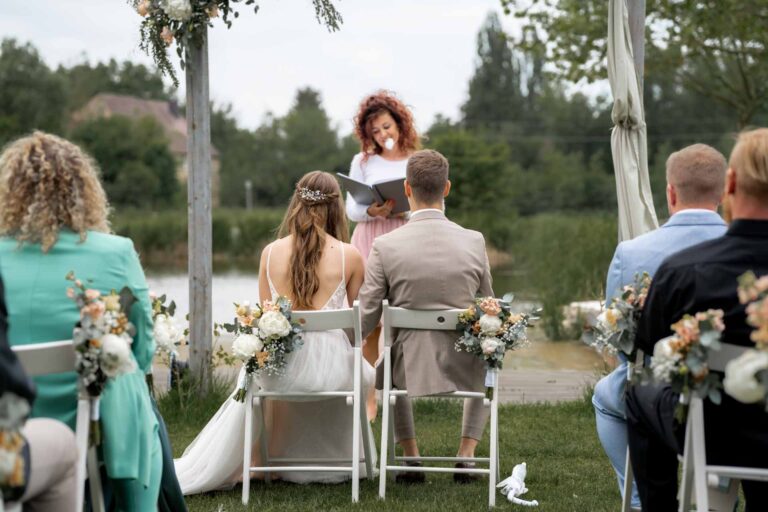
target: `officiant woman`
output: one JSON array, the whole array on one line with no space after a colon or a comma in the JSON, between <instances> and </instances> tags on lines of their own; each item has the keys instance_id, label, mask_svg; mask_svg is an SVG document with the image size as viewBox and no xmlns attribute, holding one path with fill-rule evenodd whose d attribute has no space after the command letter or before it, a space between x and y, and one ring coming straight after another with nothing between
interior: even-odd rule
<instances>
[{"instance_id":1,"label":"officiant woman","mask_svg":"<svg viewBox=\"0 0 768 512\"><path fill-rule=\"evenodd\" d=\"M368 184L388 179L404 178L408 159L414 151L420 149L420 140L415 127L412 113L406 105L392 92L381 90L363 99L354 120L355 135L360 142L361 150L351 161L349 177ZM356 203L350 194L347 194L346 207L348 218L356 224L350 243L357 248L366 261L375 238L396 229L407 222L406 214L393 215L394 202L390 201L384 203L367 205ZM364 356L373 365L378 358L380 327L370 335L364 347ZM376 414L376 405L375 398L372 393L368 401L368 418L373 419Z\"/></svg>"}]
</instances>

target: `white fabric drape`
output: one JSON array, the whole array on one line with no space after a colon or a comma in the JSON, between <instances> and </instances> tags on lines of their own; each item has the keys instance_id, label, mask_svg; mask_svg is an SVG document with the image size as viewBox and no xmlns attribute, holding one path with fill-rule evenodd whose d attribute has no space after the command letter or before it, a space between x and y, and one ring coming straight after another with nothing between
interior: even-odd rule
<instances>
[{"instance_id":1,"label":"white fabric drape","mask_svg":"<svg viewBox=\"0 0 768 512\"><path fill-rule=\"evenodd\" d=\"M608 38L608 76L614 99L612 118L614 125L611 137L611 147L616 179L619 220L619 241L627 240L659 227L651 193L647 159L647 135L641 95L633 60L633 53L626 0L609 0Z\"/></svg>"}]
</instances>

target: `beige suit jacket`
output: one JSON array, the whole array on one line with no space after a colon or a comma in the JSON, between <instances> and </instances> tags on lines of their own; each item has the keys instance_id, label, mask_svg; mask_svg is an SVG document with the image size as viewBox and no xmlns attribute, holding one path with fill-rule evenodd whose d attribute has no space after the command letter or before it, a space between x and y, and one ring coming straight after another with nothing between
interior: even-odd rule
<instances>
[{"instance_id":1,"label":"beige suit jacket","mask_svg":"<svg viewBox=\"0 0 768 512\"><path fill-rule=\"evenodd\" d=\"M413 217L406 225L376 239L368 259L364 283L359 295L361 309L363 333L367 335L375 328L381 317L383 300L388 299L391 306L413 309L430 310L468 308L477 295L492 296L491 276L483 235L478 232L465 229L447 219L442 212L426 211ZM392 352L394 388L408 389L409 395L416 396L457 391L482 391L484 387L484 364L480 359L466 353L457 352L454 345L459 333L452 331L400 330L395 331ZM381 386L383 371L383 363L377 369L377 383Z\"/></svg>"}]
</instances>

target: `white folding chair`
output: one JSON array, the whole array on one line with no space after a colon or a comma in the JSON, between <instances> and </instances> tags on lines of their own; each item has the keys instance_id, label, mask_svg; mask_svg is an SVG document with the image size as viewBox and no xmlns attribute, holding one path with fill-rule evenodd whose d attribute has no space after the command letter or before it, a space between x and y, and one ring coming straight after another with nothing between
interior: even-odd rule
<instances>
[{"instance_id":1,"label":"white folding chair","mask_svg":"<svg viewBox=\"0 0 768 512\"><path fill-rule=\"evenodd\" d=\"M495 507L496 483L499 477L498 428L498 384L493 388L492 399L487 399L484 392L458 391L428 396L444 398L482 398L486 407L490 407L490 457L451 457L429 456L411 457L395 455L393 408L398 397L407 397L408 393L406 389L392 389L392 367L391 352L393 328L429 330L455 330L458 323L458 316L463 310L424 311L390 307L388 301L383 301L383 326L385 339L384 360L383 404L379 483L379 497L385 500L388 471L487 474L489 478L489 507ZM453 468L430 466L410 466L396 465L395 462L409 462L412 461L439 462L459 462L488 464L488 468Z\"/></svg>"},{"instance_id":2,"label":"white folding chair","mask_svg":"<svg viewBox=\"0 0 768 512\"><path fill-rule=\"evenodd\" d=\"M683 471L680 492L679 511L687 512L691 509L692 487L694 491L697 511L706 512L710 510L733 510L733 506L738 495L738 481L743 480L751 480L768 482L768 467L762 468L708 465L706 461L706 447L703 407L703 400L693 394L690 400L686 428L683 459ZM748 347L723 343L720 351L711 351L708 358L708 364L711 371L722 372L729 361L738 357L746 351ZM717 489L721 478L731 479L727 492L709 492Z\"/></svg>"},{"instance_id":3,"label":"white folding chair","mask_svg":"<svg viewBox=\"0 0 768 512\"><path fill-rule=\"evenodd\" d=\"M360 462L365 464L366 474L369 479L373 478L372 456L374 448L371 442L370 426L367 421L362 386L362 337L358 302L355 302L352 308L332 311L293 311L293 320L298 321L305 332L338 329L354 329L354 350L353 389L346 391L329 391L309 393L287 393L248 389L245 401L246 406L245 419L245 437L243 459L243 475L242 502L247 505L249 500L250 482L251 473L264 473L266 482L270 482L270 472L347 472L352 474L352 502L359 502ZM313 397L319 399L346 397L347 404L351 406L353 431L352 436L352 458L270 458L264 420L264 411L265 400L287 400L304 397ZM261 407L261 454L264 466L251 466L253 406ZM364 458L360 459L360 443L361 435L364 440L363 444ZM321 465L349 463L351 465ZM366 427L364 437L362 426ZM294 464L312 464L300 466Z\"/></svg>"},{"instance_id":4,"label":"white folding chair","mask_svg":"<svg viewBox=\"0 0 768 512\"><path fill-rule=\"evenodd\" d=\"M78 451L78 458L76 472L78 485L76 503L76 511L83 511L85 479L88 475L91 500L94 512L105 512L96 448L89 445L90 410L91 402L85 394L81 393L78 399L76 422L76 440ZM23 367L29 377L70 372L75 371L75 353L72 340L66 340L24 345L17 345L12 347Z\"/></svg>"}]
</instances>

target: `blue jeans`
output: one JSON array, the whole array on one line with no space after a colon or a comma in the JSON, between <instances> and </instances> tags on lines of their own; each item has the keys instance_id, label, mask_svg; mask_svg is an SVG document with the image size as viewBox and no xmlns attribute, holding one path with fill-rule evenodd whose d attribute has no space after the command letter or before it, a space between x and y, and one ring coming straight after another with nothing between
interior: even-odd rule
<instances>
[{"instance_id":1,"label":"blue jeans","mask_svg":"<svg viewBox=\"0 0 768 512\"><path fill-rule=\"evenodd\" d=\"M627 372L627 362L623 362L613 371L599 380L595 387L592 400L596 415L596 422L598 437L616 473L620 491L623 496L624 482L624 473L626 461L626 454L628 445L624 398ZM641 504L635 483L633 481L631 504L633 508L640 508Z\"/></svg>"}]
</instances>

